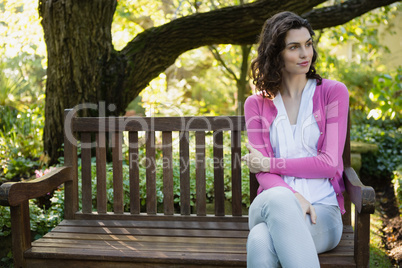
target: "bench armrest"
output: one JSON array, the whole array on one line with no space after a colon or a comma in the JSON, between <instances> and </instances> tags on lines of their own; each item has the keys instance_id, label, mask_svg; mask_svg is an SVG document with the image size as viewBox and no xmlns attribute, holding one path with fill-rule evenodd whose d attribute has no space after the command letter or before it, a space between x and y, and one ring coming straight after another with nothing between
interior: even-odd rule
<instances>
[{"instance_id":1,"label":"bench armrest","mask_svg":"<svg viewBox=\"0 0 402 268\"><path fill-rule=\"evenodd\" d=\"M18 182L11 182L3 183L0 187L0 205L7 206L16 206L27 200L35 198L42 196L51 191L55 189L60 185L67 181L72 180L71 174L72 168L70 167L60 167L54 169L45 175L39 178L30 181Z\"/></svg>"},{"instance_id":2,"label":"bench armrest","mask_svg":"<svg viewBox=\"0 0 402 268\"><path fill-rule=\"evenodd\" d=\"M363 185L358 176L352 167L347 167L344 171L344 179L346 190L349 195L351 202L355 204L355 207L358 212L364 214L370 214L374 213L375 207L375 192L372 187Z\"/></svg>"}]
</instances>

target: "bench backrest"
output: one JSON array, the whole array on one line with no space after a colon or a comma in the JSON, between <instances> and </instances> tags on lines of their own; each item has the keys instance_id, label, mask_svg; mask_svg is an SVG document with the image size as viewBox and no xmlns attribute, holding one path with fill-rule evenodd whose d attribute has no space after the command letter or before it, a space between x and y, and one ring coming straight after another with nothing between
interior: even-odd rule
<instances>
[{"instance_id":1,"label":"bench backrest","mask_svg":"<svg viewBox=\"0 0 402 268\"><path fill-rule=\"evenodd\" d=\"M231 202L231 216L246 216L242 211L242 195L249 196L250 203L255 198L258 184L254 174L247 174L247 181L242 181L241 156L246 138L245 116L185 117L77 117L73 110L65 110L65 164L73 167L73 180L65 184L65 219L74 218L77 213L96 215L103 214L158 215L158 200L163 200L163 215L191 215L206 216L208 197L214 201L214 216L224 216L229 212L225 210L225 191ZM343 157L345 166L350 166L350 142L349 128ZM79 167L78 163L79 147L81 151L81 176L78 175ZM344 214L344 224L350 224L350 214ZM107 158L111 158L112 166L107 170ZM96 183L96 195L92 191L92 183ZM146 193L141 193L141 186L145 184ZM346 195L346 207L351 205ZM111 182L106 176L113 173ZM241 191L248 188L248 193ZM107 156L111 149L111 157ZM123 162L128 163L123 168ZM146 198L140 198L146 194Z\"/></svg>"},{"instance_id":2,"label":"bench backrest","mask_svg":"<svg viewBox=\"0 0 402 268\"><path fill-rule=\"evenodd\" d=\"M225 216L225 191L232 204L231 211L232 216L242 216L242 200L241 141L245 134L245 122L243 116L191 117L77 117L73 110L65 110L65 164L73 167L75 171L72 182L66 185L66 218L73 218L77 212L84 214L128 214L143 214L154 215L161 211L157 201L163 199L163 215L175 214L207 216L207 201L213 197L215 207L214 216ZM251 196L255 195L257 185L243 186L250 189ZM78 157L80 153L81 159L81 169L79 177ZM145 183L146 193L140 191ZM106 164L111 157L112 166ZM111 182L109 168L113 173ZM96 194L91 191L96 187ZM146 199L140 198L145 195Z\"/></svg>"}]
</instances>

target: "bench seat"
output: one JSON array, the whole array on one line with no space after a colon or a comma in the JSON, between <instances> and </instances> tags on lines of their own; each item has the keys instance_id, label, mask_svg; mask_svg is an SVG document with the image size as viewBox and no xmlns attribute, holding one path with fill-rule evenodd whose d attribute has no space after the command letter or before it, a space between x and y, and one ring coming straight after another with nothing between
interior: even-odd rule
<instances>
[{"instance_id":1,"label":"bench seat","mask_svg":"<svg viewBox=\"0 0 402 268\"><path fill-rule=\"evenodd\" d=\"M28 267L60 267L61 263L77 267L110 267L114 265L121 267L139 267L156 266L179 267L206 267L217 266L246 267L246 244L248 232L248 224L242 217L235 221L229 217L223 221L218 221L205 217L205 221L200 221L199 217L193 221L191 216L184 219L170 220L160 219L156 215L154 220L64 220L55 228L40 239L32 243L32 248L24 253ZM322 268L330 264L337 263L343 267L355 267L353 255L353 230L351 226L345 226L342 240L336 249L319 255ZM45 264L42 259L46 259Z\"/></svg>"},{"instance_id":2,"label":"bench seat","mask_svg":"<svg viewBox=\"0 0 402 268\"><path fill-rule=\"evenodd\" d=\"M64 220L53 230L40 239L32 243L32 248L25 253L28 267L45 267L43 263L43 258L47 259L48 267L59 267L60 263L68 263L75 264L79 259L78 266L86 267L90 264L95 266L111 266L113 262L120 267L126 265L132 267L144 267L148 265L163 265L179 267L204 266L221 266L244 267L246 262L246 241L248 233L248 226L247 221L215 221L214 217L202 222L197 216L197 220L142 220ZM35 266L35 259L41 259L39 266ZM102 264L97 263L101 260Z\"/></svg>"}]
</instances>

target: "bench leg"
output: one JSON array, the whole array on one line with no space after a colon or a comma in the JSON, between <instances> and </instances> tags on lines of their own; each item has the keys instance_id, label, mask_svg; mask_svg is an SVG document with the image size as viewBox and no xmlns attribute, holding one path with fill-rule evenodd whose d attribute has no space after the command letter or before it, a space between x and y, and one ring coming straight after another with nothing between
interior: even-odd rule
<instances>
[{"instance_id":1,"label":"bench leg","mask_svg":"<svg viewBox=\"0 0 402 268\"><path fill-rule=\"evenodd\" d=\"M356 211L355 214L355 219L354 242L354 247L355 245L354 251L355 259L357 267L365 268L369 266L369 258L370 254L369 250L370 246L369 247L370 239L370 214L361 214Z\"/></svg>"},{"instance_id":2,"label":"bench leg","mask_svg":"<svg viewBox=\"0 0 402 268\"><path fill-rule=\"evenodd\" d=\"M31 247L30 219L29 214L29 205L28 201L24 201L23 203L17 206L10 206L11 216L11 221L12 243L12 250L14 261L14 267L16 268L25 267L25 260L23 255L25 251Z\"/></svg>"}]
</instances>

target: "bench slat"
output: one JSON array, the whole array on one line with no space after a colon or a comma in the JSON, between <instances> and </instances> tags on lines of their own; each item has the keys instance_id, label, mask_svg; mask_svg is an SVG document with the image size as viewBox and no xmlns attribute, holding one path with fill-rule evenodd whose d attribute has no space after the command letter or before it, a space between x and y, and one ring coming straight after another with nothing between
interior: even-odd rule
<instances>
[{"instance_id":1,"label":"bench slat","mask_svg":"<svg viewBox=\"0 0 402 268\"><path fill-rule=\"evenodd\" d=\"M164 236L177 237L215 237L217 238L222 237L245 238L248 234L247 230L205 230L198 229L162 228L135 228L105 227L84 227L80 226L79 228L75 227L63 226L58 226L53 229L53 232L74 233L101 234L107 234L112 233L115 235L127 234L134 235Z\"/></svg>"},{"instance_id":2,"label":"bench slat","mask_svg":"<svg viewBox=\"0 0 402 268\"><path fill-rule=\"evenodd\" d=\"M40 240L35 241L34 243L38 243L43 239L69 239L79 241L83 241L84 244L86 240L98 241L123 241L121 242L133 241L133 236L131 235L100 234L69 233L55 232L47 234ZM218 238L210 237L207 238L196 238L199 239L203 239L208 241L212 244L230 244L237 243L245 245L247 238L234 238L220 237ZM156 243L171 242L173 237L169 236L155 236L139 235L135 235L135 241L142 242L151 242ZM193 237L175 237L174 241L178 243L185 243L190 244L197 243Z\"/></svg>"},{"instance_id":3,"label":"bench slat","mask_svg":"<svg viewBox=\"0 0 402 268\"><path fill-rule=\"evenodd\" d=\"M116 266L120 266L120 261L125 260L123 261L131 262L131 266L124 266L127 267L131 267L138 264L136 267L144 267L145 263L154 265L163 264L180 264L185 265L185 267L189 267L189 265L206 265L206 267L211 267L208 265L227 266L244 266L245 258L246 258L245 254L231 254L186 252L146 251L137 251L129 249L121 250L93 250L89 248L82 249L62 248L36 247L29 250L25 253L25 257L32 258L39 257L46 258L48 263L53 259L63 259L63 264L67 262L76 259L80 260L79 264L83 265L82 260L93 260L97 261L101 259L103 263L98 263L104 267L110 267L111 263L104 263L106 261L117 261ZM56 264L60 264L60 260L57 260ZM90 266L94 268L98 266Z\"/></svg>"},{"instance_id":4,"label":"bench slat","mask_svg":"<svg viewBox=\"0 0 402 268\"><path fill-rule=\"evenodd\" d=\"M109 212L105 214L98 214L96 211L91 214L84 214L79 212L75 214L75 219L80 220L133 220L144 220L155 221L161 220L161 216L165 220L178 221L176 220L185 221L192 221L196 220L202 222L208 221L229 222L248 222L247 216L235 217L230 216L232 215L217 216L209 214L206 216L198 216L194 214L184 216L180 214L175 213L174 215L165 215L161 213L150 215L145 213L141 213L138 215L131 215L130 213L116 214Z\"/></svg>"},{"instance_id":5,"label":"bench slat","mask_svg":"<svg viewBox=\"0 0 402 268\"><path fill-rule=\"evenodd\" d=\"M118 214L122 214L124 212L123 193L123 184L122 161L123 157L122 152L122 132L113 132L112 135L112 147L113 169L113 192L114 198L113 205L114 213Z\"/></svg>"},{"instance_id":6,"label":"bench slat","mask_svg":"<svg viewBox=\"0 0 402 268\"><path fill-rule=\"evenodd\" d=\"M221 216L225 215L224 200L225 202L224 185L224 164L223 141L223 131L214 131L213 136L213 144L214 166L214 187L215 195L214 193L215 205L215 216Z\"/></svg>"},{"instance_id":7,"label":"bench slat","mask_svg":"<svg viewBox=\"0 0 402 268\"><path fill-rule=\"evenodd\" d=\"M93 132L106 131L110 132L119 131L208 131L223 130L227 131L232 130L237 130L246 131L244 116L214 116L210 117L206 116L200 116L198 117L116 117L98 117L94 118L90 117L75 117L72 121L72 131L87 132Z\"/></svg>"},{"instance_id":8,"label":"bench slat","mask_svg":"<svg viewBox=\"0 0 402 268\"><path fill-rule=\"evenodd\" d=\"M146 159L145 163L146 167L146 189L147 195L146 202L147 214L156 214L157 212L156 184L156 173L155 142L155 131L146 131Z\"/></svg>"},{"instance_id":9,"label":"bench slat","mask_svg":"<svg viewBox=\"0 0 402 268\"><path fill-rule=\"evenodd\" d=\"M205 131L198 131L195 133L196 141L196 207L198 216L206 216L206 178L205 167L206 169L205 160Z\"/></svg>"},{"instance_id":10,"label":"bench slat","mask_svg":"<svg viewBox=\"0 0 402 268\"><path fill-rule=\"evenodd\" d=\"M192 242L188 244L186 243L178 243L175 241L157 242L159 243L144 241L139 242L137 241L124 241L126 242L111 240L107 243L97 240L83 240L61 239L50 239L46 238L33 244L36 246L41 247L60 247L61 242L63 248L88 248L100 250L114 249L119 250L131 249L138 251L146 251L187 252L212 253L216 253L216 248L218 246L221 253L237 253L239 254L244 253L245 248L244 241L242 241L230 244L217 243L212 246L210 240L207 238L194 238Z\"/></svg>"},{"instance_id":11,"label":"bench slat","mask_svg":"<svg viewBox=\"0 0 402 268\"><path fill-rule=\"evenodd\" d=\"M173 189L174 185L173 180L173 159L172 150L173 152L172 143L172 131L162 131L162 140L163 162L163 192L164 200L163 198L164 212L165 215L174 215L174 202Z\"/></svg>"},{"instance_id":12,"label":"bench slat","mask_svg":"<svg viewBox=\"0 0 402 268\"><path fill-rule=\"evenodd\" d=\"M139 164L139 147L138 132L129 132L129 169L130 191L130 214L140 214L140 187Z\"/></svg>"},{"instance_id":13,"label":"bench slat","mask_svg":"<svg viewBox=\"0 0 402 268\"><path fill-rule=\"evenodd\" d=\"M247 222L226 222L214 221L214 220L201 222L197 220L187 221L175 220L177 221L161 220L163 219L149 221L149 220L144 219L142 220L122 220L124 221L116 220L63 220L58 226L66 226L95 227L129 228L133 227L138 228L142 227L151 228L163 228L167 229L169 228L174 229L178 228L183 229L216 230L224 229L227 230L237 230L248 231L248 226Z\"/></svg>"},{"instance_id":14,"label":"bench slat","mask_svg":"<svg viewBox=\"0 0 402 268\"><path fill-rule=\"evenodd\" d=\"M97 189L97 209L98 213L107 213L107 199L106 188L107 190L106 181L106 136L104 132L96 133L96 167Z\"/></svg>"},{"instance_id":15,"label":"bench slat","mask_svg":"<svg viewBox=\"0 0 402 268\"><path fill-rule=\"evenodd\" d=\"M191 215L190 198L190 171L189 148L189 131L181 131L180 134L180 206L182 215Z\"/></svg>"},{"instance_id":16,"label":"bench slat","mask_svg":"<svg viewBox=\"0 0 402 268\"><path fill-rule=\"evenodd\" d=\"M81 168L82 176L82 213L92 213L92 196L91 173L91 133L81 133L81 142L82 148L81 148L82 170Z\"/></svg>"},{"instance_id":17,"label":"bench slat","mask_svg":"<svg viewBox=\"0 0 402 268\"><path fill-rule=\"evenodd\" d=\"M242 187L241 164L241 131L231 131L232 145L231 155L232 185L232 216L242 216Z\"/></svg>"}]
</instances>

